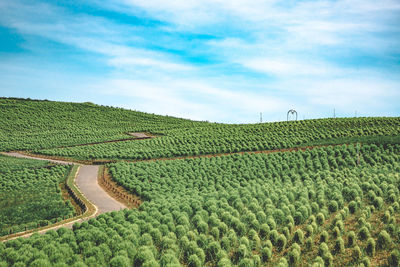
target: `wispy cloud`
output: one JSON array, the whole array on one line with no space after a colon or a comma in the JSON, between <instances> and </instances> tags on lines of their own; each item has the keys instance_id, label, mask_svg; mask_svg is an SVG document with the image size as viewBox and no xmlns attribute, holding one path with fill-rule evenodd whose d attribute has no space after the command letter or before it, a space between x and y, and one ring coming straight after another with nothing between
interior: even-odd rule
<instances>
[{"instance_id":1,"label":"wispy cloud","mask_svg":"<svg viewBox=\"0 0 400 267\"><path fill-rule=\"evenodd\" d=\"M355 108L371 115L394 115L400 108L396 100L400 98L400 65L397 58L400 53L400 2L393 0L374 1L370 0L325 1L211 0L142 1L138 0L90 1L62 6L48 1L27 2L18 0L0 2L0 25L13 30L25 40L19 45L26 51L22 54L0 53L1 65L0 88L9 94L11 88L18 94L35 96L35 91L27 92L27 84L35 84L36 91L51 86L62 88L56 79L63 80L62 89L71 86L84 93L82 99L96 92L98 101L153 112L203 120L234 122L251 121L261 111L268 120L284 119L285 110L294 107L307 114L306 118L326 116L325 110L336 107L350 114ZM68 92L56 94L63 99L68 99ZM160 21L156 24L149 24L145 21Z\"/></svg>"}]
</instances>

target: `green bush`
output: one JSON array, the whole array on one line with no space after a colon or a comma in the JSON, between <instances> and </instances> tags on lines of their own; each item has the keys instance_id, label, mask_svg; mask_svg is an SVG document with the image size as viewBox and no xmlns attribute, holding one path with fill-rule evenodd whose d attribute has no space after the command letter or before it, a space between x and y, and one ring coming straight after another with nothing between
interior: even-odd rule
<instances>
[{"instance_id":1,"label":"green bush","mask_svg":"<svg viewBox=\"0 0 400 267\"><path fill-rule=\"evenodd\" d=\"M270 229L269 225L265 223L266 224L262 224L260 227L260 233L259 231L261 239L263 239L263 240L267 238L269 235Z\"/></svg>"},{"instance_id":2,"label":"green bush","mask_svg":"<svg viewBox=\"0 0 400 267\"><path fill-rule=\"evenodd\" d=\"M328 242L329 236L328 232L325 230L320 234L320 243L327 242Z\"/></svg>"},{"instance_id":3,"label":"green bush","mask_svg":"<svg viewBox=\"0 0 400 267\"><path fill-rule=\"evenodd\" d=\"M116 256L110 260L110 266L115 267L120 267L118 266L125 267L131 266L130 260L127 257L123 256L119 255L121 256Z\"/></svg>"},{"instance_id":4,"label":"green bush","mask_svg":"<svg viewBox=\"0 0 400 267\"><path fill-rule=\"evenodd\" d=\"M341 233L341 232L337 226L335 226L332 232L332 237L335 239L339 237L340 237Z\"/></svg>"},{"instance_id":5,"label":"green bush","mask_svg":"<svg viewBox=\"0 0 400 267\"><path fill-rule=\"evenodd\" d=\"M314 229L312 225L308 224L306 227L305 232L306 232L305 236L307 237L311 237L313 235L314 231Z\"/></svg>"},{"instance_id":6,"label":"green bush","mask_svg":"<svg viewBox=\"0 0 400 267\"><path fill-rule=\"evenodd\" d=\"M336 200L331 200L328 204L328 210L332 213L338 211L338 204Z\"/></svg>"},{"instance_id":7,"label":"green bush","mask_svg":"<svg viewBox=\"0 0 400 267\"><path fill-rule=\"evenodd\" d=\"M365 240L370 237L370 234L368 228L365 226L363 226L359 231L358 235L358 239L361 240Z\"/></svg>"},{"instance_id":8,"label":"green bush","mask_svg":"<svg viewBox=\"0 0 400 267\"><path fill-rule=\"evenodd\" d=\"M369 255L371 257L375 256L375 249L376 245L375 244L375 240L372 238L368 238L367 243L365 250L368 256Z\"/></svg>"},{"instance_id":9,"label":"green bush","mask_svg":"<svg viewBox=\"0 0 400 267\"><path fill-rule=\"evenodd\" d=\"M323 258L325 265L326 266L330 267L334 265L333 264L334 259L331 253L329 252L323 256Z\"/></svg>"},{"instance_id":10,"label":"green bush","mask_svg":"<svg viewBox=\"0 0 400 267\"><path fill-rule=\"evenodd\" d=\"M388 212L387 210L384 214L383 219L382 217L382 221L386 224L388 223L391 217L389 210Z\"/></svg>"},{"instance_id":11,"label":"green bush","mask_svg":"<svg viewBox=\"0 0 400 267\"><path fill-rule=\"evenodd\" d=\"M352 257L354 261L359 261L357 260L361 259L362 253L360 247L357 245L355 245L352 250Z\"/></svg>"},{"instance_id":12,"label":"green bush","mask_svg":"<svg viewBox=\"0 0 400 267\"><path fill-rule=\"evenodd\" d=\"M350 201L348 208L349 206L349 209L350 213L353 214L357 211L358 206L356 201L352 200L353 201Z\"/></svg>"},{"instance_id":13,"label":"green bush","mask_svg":"<svg viewBox=\"0 0 400 267\"><path fill-rule=\"evenodd\" d=\"M299 244L303 244L304 238L304 234L302 230L301 229L297 229L294 234L293 237L292 242L295 242Z\"/></svg>"},{"instance_id":14,"label":"green bush","mask_svg":"<svg viewBox=\"0 0 400 267\"><path fill-rule=\"evenodd\" d=\"M288 267L289 265L286 259L286 257L285 259L284 257L280 259L278 263L277 267Z\"/></svg>"},{"instance_id":15,"label":"green bush","mask_svg":"<svg viewBox=\"0 0 400 267\"><path fill-rule=\"evenodd\" d=\"M320 226L325 222L325 218L324 214L320 212L320 213L317 214L316 219L316 223Z\"/></svg>"},{"instance_id":16,"label":"green bush","mask_svg":"<svg viewBox=\"0 0 400 267\"><path fill-rule=\"evenodd\" d=\"M254 267L253 261L249 258L244 258L242 259L241 259L238 265L238 267Z\"/></svg>"},{"instance_id":17,"label":"green bush","mask_svg":"<svg viewBox=\"0 0 400 267\"><path fill-rule=\"evenodd\" d=\"M261 258L263 262L267 262L271 259L272 255L272 252L270 248L268 247L264 247L261 251Z\"/></svg>"},{"instance_id":18,"label":"green bush","mask_svg":"<svg viewBox=\"0 0 400 267\"><path fill-rule=\"evenodd\" d=\"M382 197L375 197L373 200L373 206L377 209L379 210L382 209L384 202Z\"/></svg>"},{"instance_id":19,"label":"green bush","mask_svg":"<svg viewBox=\"0 0 400 267\"><path fill-rule=\"evenodd\" d=\"M291 249L288 254L287 259L290 267L291 266L298 266L300 262L300 251L296 249Z\"/></svg>"},{"instance_id":20,"label":"green bush","mask_svg":"<svg viewBox=\"0 0 400 267\"><path fill-rule=\"evenodd\" d=\"M383 230L379 233L377 241L377 245L378 249L385 249L389 248L392 242L391 238L387 231Z\"/></svg>"},{"instance_id":21,"label":"green bush","mask_svg":"<svg viewBox=\"0 0 400 267\"><path fill-rule=\"evenodd\" d=\"M333 250L335 255L337 255L343 253L344 253L345 250L344 243L343 239L340 237L338 237L335 241L334 248Z\"/></svg>"},{"instance_id":22,"label":"green bush","mask_svg":"<svg viewBox=\"0 0 400 267\"><path fill-rule=\"evenodd\" d=\"M349 247L353 247L355 245L356 237L355 233L354 231L350 231L348 234L348 239L347 246Z\"/></svg>"},{"instance_id":23,"label":"green bush","mask_svg":"<svg viewBox=\"0 0 400 267\"><path fill-rule=\"evenodd\" d=\"M396 267L400 266L400 251L396 249L397 250L393 250L388 258L388 264L391 266Z\"/></svg>"},{"instance_id":24,"label":"green bush","mask_svg":"<svg viewBox=\"0 0 400 267\"><path fill-rule=\"evenodd\" d=\"M232 264L230 260L230 259L225 257L225 258L220 259L218 262L217 267L227 267L232 266Z\"/></svg>"},{"instance_id":25,"label":"green bush","mask_svg":"<svg viewBox=\"0 0 400 267\"><path fill-rule=\"evenodd\" d=\"M324 242L322 242L319 246L318 255L322 257L325 257L323 256L329 253L329 249L328 245Z\"/></svg>"},{"instance_id":26,"label":"green bush","mask_svg":"<svg viewBox=\"0 0 400 267\"><path fill-rule=\"evenodd\" d=\"M273 229L275 230L270 231L269 235L269 239L274 246L275 246L279 236L279 232L278 234L277 230Z\"/></svg>"},{"instance_id":27,"label":"green bush","mask_svg":"<svg viewBox=\"0 0 400 267\"><path fill-rule=\"evenodd\" d=\"M253 255L252 258L253 262L255 267L257 267L261 266L262 262L260 256L256 254L257 255Z\"/></svg>"},{"instance_id":28,"label":"green bush","mask_svg":"<svg viewBox=\"0 0 400 267\"><path fill-rule=\"evenodd\" d=\"M310 237L308 237L305 241L305 247L307 251L311 251L313 247L313 239Z\"/></svg>"},{"instance_id":29,"label":"green bush","mask_svg":"<svg viewBox=\"0 0 400 267\"><path fill-rule=\"evenodd\" d=\"M286 237L282 234L280 234L276 242L276 247L279 252L281 251L285 248L287 241Z\"/></svg>"},{"instance_id":30,"label":"green bush","mask_svg":"<svg viewBox=\"0 0 400 267\"><path fill-rule=\"evenodd\" d=\"M371 267L371 263L369 258L368 257L364 257L361 262L365 267Z\"/></svg>"},{"instance_id":31,"label":"green bush","mask_svg":"<svg viewBox=\"0 0 400 267\"><path fill-rule=\"evenodd\" d=\"M319 256L317 256L314 260L312 266L313 267L324 267L325 265L323 258Z\"/></svg>"},{"instance_id":32,"label":"green bush","mask_svg":"<svg viewBox=\"0 0 400 267\"><path fill-rule=\"evenodd\" d=\"M188 261L188 267L198 267L202 266L201 260L200 260L198 256L194 254L195 255L190 255Z\"/></svg>"}]
</instances>

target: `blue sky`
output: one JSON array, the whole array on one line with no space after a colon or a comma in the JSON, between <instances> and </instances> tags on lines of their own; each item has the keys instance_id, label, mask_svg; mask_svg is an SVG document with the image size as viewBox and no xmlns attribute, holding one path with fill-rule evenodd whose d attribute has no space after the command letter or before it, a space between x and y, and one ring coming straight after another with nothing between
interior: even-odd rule
<instances>
[{"instance_id":1,"label":"blue sky","mask_svg":"<svg viewBox=\"0 0 400 267\"><path fill-rule=\"evenodd\" d=\"M220 122L241 123L258 122L261 111L265 122L286 120L286 112L293 108L297 110L300 119L331 117L335 108L337 116L350 117L357 111L358 116L400 116L400 2L396 0L297 1L249 0L176 0L172 1L154 0L150 1L136 0L40 1L0 0L0 95L77 102L91 101L99 104L116 106L165 115Z\"/></svg>"}]
</instances>

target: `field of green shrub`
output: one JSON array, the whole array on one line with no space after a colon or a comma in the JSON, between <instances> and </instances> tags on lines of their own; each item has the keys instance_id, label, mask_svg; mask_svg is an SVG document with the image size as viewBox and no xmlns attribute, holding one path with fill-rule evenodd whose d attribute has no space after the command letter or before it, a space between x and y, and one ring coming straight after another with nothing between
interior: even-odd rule
<instances>
[{"instance_id":1,"label":"field of green shrub","mask_svg":"<svg viewBox=\"0 0 400 267\"><path fill-rule=\"evenodd\" d=\"M343 143L361 141L366 137L396 136L400 134L400 118L345 118L343 119L326 119L243 125L216 125L210 124L206 126L165 130L162 136L156 138L138 141L128 141L62 148L35 150L35 153L46 155L68 157L82 159L126 159L141 160L145 159L209 154L267 150L313 145L317 142L323 142L327 144Z\"/></svg>"},{"instance_id":2,"label":"field of green shrub","mask_svg":"<svg viewBox=\"0 0 400 267\"><path fill-rule=\"evenodd\" d=\"M71 103L0 98L0 109L2 116L0 120L0 151L17 150L32 150L38 154L86 159L127 159L138 160L145 159L247 151L267 150L319 144L336 144L361 141L366 137L373 137L400 136L400 117L376 118L341 118L255 124L242 124L238 125L198 122L122 109L95 105L91 103ZM150 132L158 137L145 140L136 140L81 146L69 147L76 145L131 138L127 132Z\"/></svg>"},{"instance_id":3,"label":"field of green shrub","mask_svg":"<svg viewBox=\"0 0 400 267\"><path fill-rule=\"evenodd\" d=\"M42 167L49 166L49 161L39 160L21 158L17 158L0 154L0 173L10 172L15 171L21 170L27 168L38 168Z\"/></svg>"},{"instance_id":4,"label":"field of green shrub","mask_svg":"<svg viewBox=\"0 0 400 267\"><path fill-rule=\"evenodd\" d=\"M305 151L264 154L244 154L205 158L129 163L121 162L107 165L112 176L122 186L141 197L144 201L140 208L104 214L83 223L75 224L72 230L64 228L28 238L15 240L0 244L0 265L15 264L37 266L55 265L60 266L276 266L358 266L382 266L386 264L397 264L399 260L400 229L399 225L400 145L362 145L358 154L355 145L317 148Z\"/></svg>"},{"instance_id":5,"label":"field of green shrub","mask_svg":"<svg viewBox=\"0 0 400 267\"><path fill-rule=\"evenodd\" d=\"M30 160L1 156L0 161L0 236L46 225L51 221L60 220L67 216L74 216L74 209L69 201L64 201L61 195L61 190L59 184L64 181L70 170L71 166L53 166L45 167L47 161Z\"/></svg>"},{"instance_id":6,"label":"field of green shrub","mask_svg":"<svg viewBox=\"0 0 400 267\"><path fill-rule=\"evenodd\" d=\"M235 125L199 122L86 103L70 103L0 98L0 151L25 150L39 154L89 160L104 159L117 162L106 164L107 170L116 183L140 198L142 203L138 209L130 209L102 214L83 223L76 223L71 230L64 228L0 243L0 266L223 266L400 266L400 117L323 119L256 124ZM70 166L51 165L43 161L16 159L0 155L0 235L36 227L72 215L74 211L70 202L62 199L59 185L70 171ZM146 132L157 136L151 139L121 141L97 144L93 143L131 138L128 132ZM263 150L315 146L305 150L267 153ZM193 156L226 153L209 157L189 158ZM187 156L185 159L167 159ZM129 163L123 159L138 160Z\"/></svg>"},{"instance_id":7,"label":"field of green shrub","mask_svg":"<svg viewBox=\"0 0 400 267\"><path fill-rule=\"evenodd\" d=\"M117 108L96 105L91 103L76 103L45 101L39 101L20 99L4 98L0 98L0 151L35 149L42 148L48 148L113 140L124 139L132 137L126 134L128 132L148 131L157 132L161 132L165 129L172 129L178 127L186 127L200 123L192 121L128 110Z\"/></svg>"}]
</instances>

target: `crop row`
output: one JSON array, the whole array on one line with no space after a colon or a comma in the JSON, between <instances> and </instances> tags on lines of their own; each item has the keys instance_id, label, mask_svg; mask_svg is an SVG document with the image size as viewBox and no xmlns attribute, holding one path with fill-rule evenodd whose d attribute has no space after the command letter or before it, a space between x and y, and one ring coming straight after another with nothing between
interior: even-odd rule
<instances>
[{"instance_id":1,"label":"crop row","mask_svg":"<svg viewBox=\"0 0 400 267\"><path fill-rule=\"evenodd\" d=\"M328 145L331 140L334 144L336 139L365 138L369 136L391 136L400 134L400 118L360 118L358 119L330 119L251 125L215 125L211 124L207 126L166 130L163 136L151 139L139 141L128 141L81 146L76 147L35 150L35 153L54 156L69 157L88 160L93 159L124 159L139 160L157 158L169 158L173 157L245 151L255 151L288 148L305 145L311 145L325 139Z\"/></svg>"},{"instance_id":2,"label":"crop row","mask_svg":"<svg viewBox=\"0 0 400 267\"><path fill-rule=\"evenodd\" d=\"M304 151L267 154L249 154L180 160L130 163L122 162L108 165L111 174L118 183L145 200L139 209L107 213L83 223L75 224L72 230L62 229L24 239L13 240L0 245L0 256L4 264L58 265L163 266L288 266L295 266L309 264L335 266L396 263L400 260L399 249L399 197L400 145L381 146L363 145L358 151L356 146L345 146L327 147Z\"/></svg>"},{"instance_id":3,"label":"crop row","mask_svg":"<svg viewBox=\"0 0 400 267\"><path fill-rule=\"evenodd\" d=\"M74 210L70 202L62 200L61 191L59 184L64 181L71 167L69 166L54 166L47 168L39 168L31 169L27 168L16 171L0 173L0 235L5 235L10 233L38 227L38 225L47 225L48 221L59 220L74 215Z\"/></svg>"}]
</instances>

